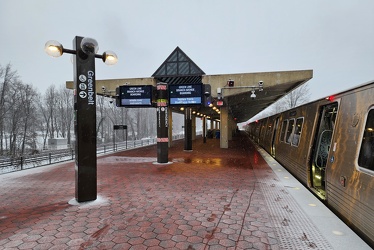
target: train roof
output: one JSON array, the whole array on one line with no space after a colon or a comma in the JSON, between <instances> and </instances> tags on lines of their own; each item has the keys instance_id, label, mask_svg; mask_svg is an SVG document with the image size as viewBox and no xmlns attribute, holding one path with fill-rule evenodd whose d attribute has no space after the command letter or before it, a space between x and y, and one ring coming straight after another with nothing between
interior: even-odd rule
<instances>
[{"instance_id":1,"label":"train roof","mask_svg":"<svg viewBox=\"0 0 374 250\"><path fill-rule=\"evenodd\" d=\"M318 99L308 102L290 109L274 114L269 115L256 120L260 120L265 118L270 117L274 115L279 114L286 111L292 110L298 107L311 104L322 100L329 99L332 97L334 97L346 94L347 93L355 91L361 88L363 88L374 84L374 80L372 80L355 86L344 90ZM252 120L248 123L254 122L255 120Z\"/></svg>"}]
</instances>

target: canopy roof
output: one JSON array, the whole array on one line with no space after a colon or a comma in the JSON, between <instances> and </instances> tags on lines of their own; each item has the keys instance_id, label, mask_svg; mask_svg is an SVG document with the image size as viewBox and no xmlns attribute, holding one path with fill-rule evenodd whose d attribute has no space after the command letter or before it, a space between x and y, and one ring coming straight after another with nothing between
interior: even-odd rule
<instances>
[{"instance_id":1,"label":"canopy roof","mask_svg":"<svg viewBox=\"0 0 374 250\"><path fill-rule=\"evenodd\" d=\"M152 76L160 82L164 82L170 84L177 84L190 83L194 84L201 83L201 77L206 74L184 53L178 46L161 65L155 72Z\"/></svg>"},{"instance_id":2,"label":"canopy roof","mask_svg":"<svg viewBox=\"0 0 374 250\"><path fill-rule=\"evenodd\" d=\"M160 66L151 77L143 78L112 79L108 80L96 80L96 94L114 97L116 87L123 85L151 85L156 86L157 82L165 82L170 85L179 84L211 84L211 94L215 101L214 105L217 106L217 102L218 98L217 89L220 88L222 93L223 105L228 107L230 115L235 119L236 123L245 122L275 102L288 93L313 77L313 70L284 71L230 74L206 75L178 46ZM202 107L194 108L197 112L208 115L213 119L220 119L219 114L211 108ZM263 91L259 91L255 89L261 80L263 83ZM67 82L67 88L74 89L73 82ZM230 88L227 84L228 80L234 81L234 86ZM252 90L255 90L256 98L251 98ZM180 109L174 109L176 112Z\"/></svg>"}]
</instances>

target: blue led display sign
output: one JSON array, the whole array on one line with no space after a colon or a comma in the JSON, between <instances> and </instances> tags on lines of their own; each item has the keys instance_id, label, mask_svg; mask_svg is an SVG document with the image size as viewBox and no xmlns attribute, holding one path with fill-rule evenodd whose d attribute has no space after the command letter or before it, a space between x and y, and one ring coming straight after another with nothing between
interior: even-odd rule
<instances>
[{"instance_id":1,"label":"blue led display sign","mask_svg":"<svg viewBox=\"0 0 374 250\"><path fill-rule=\"evenodd\" d=\"M148 107L152 106L152 85L133 85L131 86L129 85L119 86L119 106L117 103L117 106L124 107Z\"/></svg>"},{"instance_id":2,"label":"blue led display sign","mask_svg":"<svg viewBox=\"0 0 374 250\"><path fill-rule=\"evenodd\" d=\"M202 103L202 84L180 84L178 85L170 85L168 86L169 92L169 105L179 105L184 106L197 105L201 105Z\"/></svg>"}]
</instances>

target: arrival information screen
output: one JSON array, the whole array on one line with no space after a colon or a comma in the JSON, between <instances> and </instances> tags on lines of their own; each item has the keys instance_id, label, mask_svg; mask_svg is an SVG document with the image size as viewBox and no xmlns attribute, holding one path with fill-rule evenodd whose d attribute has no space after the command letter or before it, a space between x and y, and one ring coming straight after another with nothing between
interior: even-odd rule
<instances>
[{"instance_id":1,"label":"arrival information screen","mask_svg":"<svg viewBox=\"0 0 374 250\"><path fill-rule=\"evenodd\" d=\"M168 86L169 90L169 105L186 105L184 106L193 105L201 105L202 103L202 84L182 84L180 85L170 85Z\"/></svg>"}]
</instances>

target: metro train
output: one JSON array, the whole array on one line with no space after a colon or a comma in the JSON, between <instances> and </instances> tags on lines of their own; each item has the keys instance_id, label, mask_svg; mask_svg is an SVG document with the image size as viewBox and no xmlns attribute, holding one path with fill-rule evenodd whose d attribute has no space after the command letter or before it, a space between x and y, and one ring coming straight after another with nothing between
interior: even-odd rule
<instances>
[{"instance_id":1,"label":"metro train","mask_svg":"<svg viewBox=\"0 0 374 250\"><path fill-rule=\"evenodd\" d=\"M338 94L314 101L292 109L248 124L246 130L253 141L259 144L293 175L318 197L349 226L374 249L374 80Z\"/></svg>"}]
</instances>

